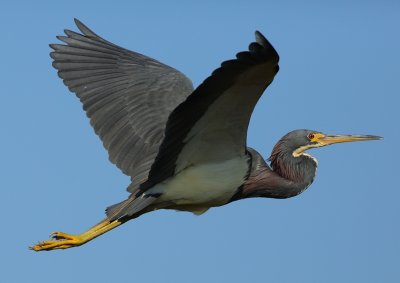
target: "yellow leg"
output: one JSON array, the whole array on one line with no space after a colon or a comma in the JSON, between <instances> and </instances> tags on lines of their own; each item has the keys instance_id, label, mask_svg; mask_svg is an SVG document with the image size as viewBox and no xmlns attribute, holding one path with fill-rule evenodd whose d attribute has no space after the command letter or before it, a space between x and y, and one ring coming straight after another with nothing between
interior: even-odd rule
<instances>
[{"instance_id":1,"label":"yellow leg","mask_svg":"<svg viewBox=\"0 0 400 283\"><path fill-rule=\"evenodd\" d=\"M125 222L119 220L109 221L107 218L83 233L79 235L71 235L61 232L53 232L50 236L52 240L43 241L29 248L35 251L51 250L58 249L65 249L82 245L103 234L115 228Z\"/></svg>"}]
</instances>

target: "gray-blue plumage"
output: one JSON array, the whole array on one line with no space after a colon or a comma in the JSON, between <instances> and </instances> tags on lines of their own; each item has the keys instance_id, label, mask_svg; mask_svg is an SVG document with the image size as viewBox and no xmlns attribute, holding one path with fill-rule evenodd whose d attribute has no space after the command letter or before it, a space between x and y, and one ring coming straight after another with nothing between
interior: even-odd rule
<instances>
[{"instance_id":1,"label":"gray-blue plumage","mask_svg":"<svg viewBox=\"0 0 400 283\"><path fill-rule=\"evenodd\" d=\"M220 206L239 199L255 197L288 198L300 194L314 181L318 162L305 152L309 149L343 142L375 140L381 137L364 135L329 135L310 130L295 130L284 136L275 146L269 159L269 165L257 151L247 146L247 130L252 112L257 102L278 71L279 56L273 47L260 33L256 31L256 41L249 45L249 50L237 54L235 59L224 62L194 91L190 80L178 71L153 59L117 46L103 39L77 20L75 21L82 34L66 30L66 36L57 37L66 45L55 44L49 45L55 50L50 54L54 60L53 65L64 82L80 99L94 129L100 137L109 153L110 160L132 178L128 191L132 194L125 200L106 209L107 218L78 236L56 231L50 235L53 239L41 242L31 247L34 251L61 249L79 246L115 228L129 220L151 211L159 209L173 209L202 214L210 208Z\"/></svg>"},{"instance_id":2,"label":"gray-blue plumage","mask_svg":"<svg viewBox=\"0 0 400 283\"><path fill-rule=\"evenodd\" d=\"M132 177L132 183L130 187L134 189L146 179L151 166L158 152L159 147L164 137L164 132L167 119L172 110L185 99L194 90L191 81L179 71L141 54L122 48L103 39L97 35L79 21L75 21L82 34L71 31L65 30L66 36L57 37L67 45L53 44L49 45L54 50L50 55L54 59L53 66L58 70L58 74L71 91L79 97L95 131L103 141L104 147L108 150L110 161L114 163L126 174Z\"/></svg>"}]
</instances>

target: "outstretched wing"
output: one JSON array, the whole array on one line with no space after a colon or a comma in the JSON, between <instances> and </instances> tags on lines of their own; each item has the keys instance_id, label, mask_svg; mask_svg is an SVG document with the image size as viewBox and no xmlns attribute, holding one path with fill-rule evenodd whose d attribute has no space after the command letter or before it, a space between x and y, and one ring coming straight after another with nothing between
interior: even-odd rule
<instances>
[{"instance_id":1,"label":"outstretched wing","mask_svg":"<svg viewBox=\"0 0 400 283\"><path fill-rule=\"evenodd\" d=\"M166 133L158 154L149 174L149 178L140 188L144 190L170 177L184 169L195 164L212 162L229 159L246 154L246 146L247 130L251 114L258 100L266 88L272 81L278 70L279 57L276 51L260 32L256 32L256 42L250 43L249 51L237 53L235 60L223 62L220 68L216 70L181 104L171 113L166 126Z\"/></svg>"},{"instance_id":2,"label":"outstretched wing","mask_svg":"<svg viewBox=\"0 0 400 283\"><path fill-rule=\"evenodd\" d=\"M146 178L159 149L160 144L164 137L164 131L168 117L174 108L184 100L193 90L192 83L188 78L178 71L155 60L135 52L122 48L107 41L98 36L79 21L74 20L82 35L65 29L66 36L58 36L59 40L63 41L67 45L55 44L49 46L55 50L50 54L54 60L53 65L69 89L79 97L95 131L100 137L104 146L108 151L110 161L115 164L126 174L132 177L132 189Z\"/></svg>"}]
</instances>

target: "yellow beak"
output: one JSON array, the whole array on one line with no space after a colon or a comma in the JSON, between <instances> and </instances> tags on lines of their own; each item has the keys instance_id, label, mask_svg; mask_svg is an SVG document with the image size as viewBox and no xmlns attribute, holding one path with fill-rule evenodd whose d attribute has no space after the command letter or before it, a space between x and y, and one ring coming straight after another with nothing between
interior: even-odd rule
<instances>
[{"instance_id":1,"label":"yellow beak","mask_svg":"<svg viewBox=\"0 0 400 283\"><path fill-rule=\"evenodd\" d=\"M362 141L375 140L379 140L383 139L383 138L379 136L367 135L322 135L318 140L319 143L323 145L328 145L336 143L353 142Z\"/></svg>"}]
</instances>

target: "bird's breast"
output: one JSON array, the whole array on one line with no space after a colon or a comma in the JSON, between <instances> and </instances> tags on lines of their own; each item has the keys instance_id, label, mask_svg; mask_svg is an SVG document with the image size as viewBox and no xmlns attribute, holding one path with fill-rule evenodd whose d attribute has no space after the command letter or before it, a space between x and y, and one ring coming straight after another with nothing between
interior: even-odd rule
<instances>
[{"instance_id":1,"label":"bird's breast","mask_svg":"<svg viewBox=\"0 0 400 283\"><path fill-rule=\"evenodd\" d=\"M245 156L218 162L193 165L186 168L174 176L159 184L150 189L148 193L161 193L159 200L161 202L170 202L183 207L197 206L204 207L218 206L227 203L235 193L238 187L242 185L248 172L248 158Z\"/></svg>"}]
</instances>

